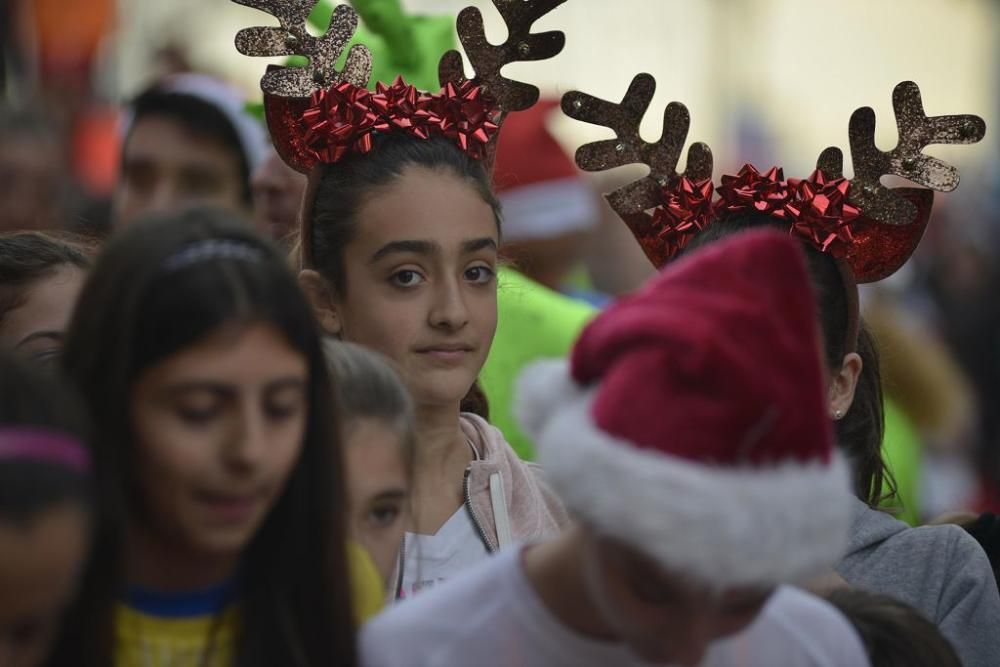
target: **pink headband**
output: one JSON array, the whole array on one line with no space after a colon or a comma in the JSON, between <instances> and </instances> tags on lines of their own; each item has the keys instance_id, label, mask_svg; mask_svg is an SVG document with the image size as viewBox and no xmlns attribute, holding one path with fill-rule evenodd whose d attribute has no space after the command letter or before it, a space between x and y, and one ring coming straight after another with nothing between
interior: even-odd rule
<instances>
[{"instance_id":1,"label":"pink headband","mask_svg":"<svg viewBox=\"0 0 1000 667\"><path fill-rule=\"evenodd\" d=\"M11 461L28 461L54 464L68 468L81 475L89 475L91 467L89 454L80 440L63 433L36 427L0 427L0 463Z\"/></svg>"}]
</instances>

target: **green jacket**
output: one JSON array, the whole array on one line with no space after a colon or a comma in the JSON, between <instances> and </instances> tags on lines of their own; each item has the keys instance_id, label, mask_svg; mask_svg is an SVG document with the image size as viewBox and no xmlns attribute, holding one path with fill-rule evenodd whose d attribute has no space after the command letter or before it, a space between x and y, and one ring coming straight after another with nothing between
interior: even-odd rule
<instances>
[{"instance_id":1,"label":"green jacket","mask_svg":"<svg viewBox=\"0 0 1000 667\"><path fill-rule=\"evenodd\" d=\"M498 300L499 319L496 336L488 359L481 373L480 381L490 403L490 422L501 430L507 440L523 459L532 460L535 454L534 446L519 427L513 413L513 404L515 383L522 369L531 362L541 359L566 356L584 327L598 312L593 307L553 291L510 269L500 269Z\"/></svg>"}]
</instances>

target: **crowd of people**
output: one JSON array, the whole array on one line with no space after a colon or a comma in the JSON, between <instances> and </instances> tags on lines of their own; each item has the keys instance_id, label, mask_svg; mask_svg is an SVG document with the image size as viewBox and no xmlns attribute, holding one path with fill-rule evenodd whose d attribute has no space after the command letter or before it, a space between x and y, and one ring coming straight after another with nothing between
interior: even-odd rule
<instances>
[{"instance_id":1,"label":"crowd of people","mask_svg":"<svg viewBox=\"0 0 1000 667\"><path fill-rule=\"evenodd\" d=\"M343 42L310 36L298 11L259 0L241 3L274 13L282 27L250 29L235 40L245 55L311 55L310 65L268 68L262 110L221 79L189 71L163 76L121 107L117 178L105 199L60 171L59 121L15 104L0 105L0 667L72 666L621 666L985 667L1000 664L1000 526L992 515L1000 485L993 471L995 418L980 408L996 378L979 353L996 330L984 301L954 314L926 294L985 299L948 281L957 266L917 248L932 211L930 189L890 189L861 179L882 164L871 156L848 182L830 161L804 180L752 167L719 178L700 144L677 166L687 129L675 104L668 107L662 144L647 144L637 133L652 96L648 74L635 77L621 105L574 92L562 98L563 114L614 129L617 138L580 147L574 163L547 128L560 103L499 74L509 62L556 57L570 35L532 32L532 23L563 3L537 0L503 11L511 37L498 47L483 43L466 13L458 31L475 75L444 56L441 92L371 77L371 54L357 46L335 67ZM383 3L352 2L377 41L374 59L418 43L403 71L422 73L445 52L450 34ZM618 284L581 277L589 243L617 244L603 236L608 217L629 242ZM976 143L986 129L976 116L944 116L919 138L925 143ZM608 192L606 207L581 173L642 162L651 175ZM933 458L962 462L957 503L922 501L924 480L947 467ZM351 35L359 18L346 4L327 13L331 35ZM934 163L926 174L892 172L940 188L948 165ZM894 93L920 109L919 92L904 83ZM897 356L910 348L931 360L909 365ZM929 411L924 389L950 394ZM899 289L902 267L918 276Z\"/></svg>"}]
</instances>

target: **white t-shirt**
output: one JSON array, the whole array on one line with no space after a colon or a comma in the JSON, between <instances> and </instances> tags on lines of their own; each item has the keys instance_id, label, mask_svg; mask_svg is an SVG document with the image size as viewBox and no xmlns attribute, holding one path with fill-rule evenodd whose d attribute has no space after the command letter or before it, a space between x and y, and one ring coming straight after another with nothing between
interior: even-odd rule
<instances>
[{"instance_id":1,"label":"white t-shirt","mask_svg":"<svg viewBox=\"0 0 1000 667\"><path fill-rule=\"evenodd\" d=\"M463 504L433 536L407 532L404 539L403 558L403 580L399 595L400 599L406 599L423 590L445 581L487 559L490 553Z\"/></svg>"},{"instance_id":2,"label":"white t-shirt","mask_svg":"<svg viewBox=\"0 0 1000 667\"><path fill-rule=\"evenodd\" d=\"M524 575L519 549L510 549L435 591L384 612L364 627L361 636L361 663L367 667L451 667L471 665L478 667L653 667L639 660L622 645L590 639L568 629L546 608ZM869 662L858 635L848 621L827 603L797 589L783 586L773 595L755 622L741 633L712 645L701 667L869 667Z\"/></svg>"}]
</instances>

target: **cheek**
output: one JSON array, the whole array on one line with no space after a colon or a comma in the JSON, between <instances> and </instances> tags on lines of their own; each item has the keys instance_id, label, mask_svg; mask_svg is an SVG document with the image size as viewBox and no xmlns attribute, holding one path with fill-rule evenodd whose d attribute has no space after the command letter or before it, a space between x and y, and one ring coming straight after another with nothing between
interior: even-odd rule
<instances>
[{"instance_id":1,"label":"cheek","mask_svg":"<svg viewBox=\"0 0 1000 667\"><path fill-rule=\"evenodd\" d=\"M403 361L406 353L418 337L426 321L426 309L418 296L402 299L389 300L377 290L359 284L339 307L343 339L375 350L397 362Z\"/></svg>"},{"instance_id":2,"label":"cheek","mask_svg":"<svg viewBox=\"0 0 1000 667\"><path fill-rule=\"evenodd\" d=\"M183 485L204 476L205 471L213 469L215 465L214 456L218 443L224 436L219 425L202 429L192 429L171 414L153 407L140 407L136 409L134 423L137 451L136 459L141 487L146 495L157 496L174 487Z\"/></svg>"},{"instance_id":3,"label":"cheek","mask_svg":"<svg viewBox=\"0 0 1000 667\"><path fill-rule=\"evenodd\" d=\"M358 540L369 552L378 569L384 578L388 578L391 574L398 555L404 532L404 526L402 520L398 520L390 526L372 527L363 530Z\"/></svg>"}]
</instances>

